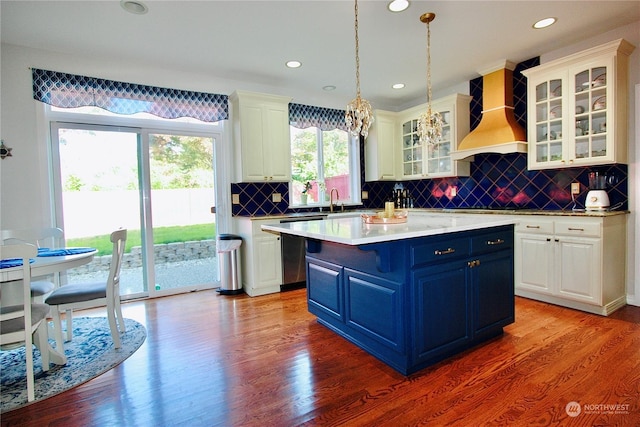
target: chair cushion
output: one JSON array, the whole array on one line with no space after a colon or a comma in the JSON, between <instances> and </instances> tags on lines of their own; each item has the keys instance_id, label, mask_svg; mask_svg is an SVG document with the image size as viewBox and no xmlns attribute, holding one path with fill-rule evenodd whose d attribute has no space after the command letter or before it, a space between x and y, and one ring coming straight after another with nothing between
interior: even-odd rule
<instances>
[{"instance_id":1,"label":"chair cushion","mask_svg":"<svg viewBox=\"0 0 640 427\"><path fill-rule=\"evenodd\" d=\"M55 286L54 283L46 281L31 281L31 295L32 297L44 295L54 290Z\"/></svg>"},{"instance_id":2,"label":"chair cushion","mask_svg":"<svg viewBox=\"0 0 640 427\"><path fill-rule=\"evenodd\" d=\"M0 322L0 330L2 334L7 334L26 329L25 328L24 316ZM46 318L49 312L50 308L47 304L31 304L32 314L32 325ZM0 309L3 314L9 313L13 311L20 311L24 309L23 305L19 305L15 306L11 306L3 307Z\"/></svg>"},{"instance_id":3,"label":"chair cushion","mask_svg":"<svg viewBox=\"0 0 640 427\"><path fill-rule=\"evenodd\" d=\"M56 289L46 298L45 303L51 305L57 305L66 304L102 298L106 298L106 282L96 282L94 283L70 284L62 286Z\"/></svg>"}]
</instances>

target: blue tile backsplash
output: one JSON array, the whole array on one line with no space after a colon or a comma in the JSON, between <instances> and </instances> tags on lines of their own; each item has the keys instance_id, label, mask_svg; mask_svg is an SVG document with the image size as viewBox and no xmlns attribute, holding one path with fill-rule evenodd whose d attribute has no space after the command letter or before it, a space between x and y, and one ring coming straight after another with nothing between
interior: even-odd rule
<instances>
[{"instance_id":1,"label":"blue tile backsplash","mask_svg":"<svg viewBox=\"0 0 640 427\"><path fill-rule=\"evenodd\" d=\"M458 177L409 181L401 182L414 198L414 208L445 208L485 206L512 207L547 210L570 210L575 207L583 209L588 187L588 172L598 171L612 177L612 181L607 190L612 207L617 206L622 210L628 209L628 165L621 164L593 167L575 167L551 170L527 171L527 155L522 153L504 155L496 154L477 155L471 165L469 177ZM288 209L289 183L238 183L231 185L231 193L240 195L240 204L232 205L232 215L237 216L259 216L313 211L318 209ZM519 123L526 129L526 78L519 72L539 64L539 57L518 64L514 72L514 112ZM361 174L362 190L368 191L369 199L363 201L363 207L374 209L381 208L397 182L364 182L364 151L361 143ZM480 122L482 107L482 77L470 81L470 93L473 98L470 107L471 130ZM580 182L580 193L573 201L570 190L572 182ZM276 192L282 194L282 202L276 203L271 202L271 195ZM453 188L457 194L452 196Z\"/></svg>"}]
</instances>

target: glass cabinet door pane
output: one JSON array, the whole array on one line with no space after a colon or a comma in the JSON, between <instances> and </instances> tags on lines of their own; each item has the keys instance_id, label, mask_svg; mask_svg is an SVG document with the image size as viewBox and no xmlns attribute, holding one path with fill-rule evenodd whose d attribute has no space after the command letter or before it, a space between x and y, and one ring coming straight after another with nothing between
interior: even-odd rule
<instances>
[{"instance_id":1,"label":"glass cabinet door pane","mask_svg":"<svg viewBox=\"0 0 640 427\"><path fill-rule=\"evenodd\" d=\"M548 98L547 93L548 92L547 85L547 81L536 86L536 102L540 102L545 100Z\"/></svg>"},{"instance_id":2,"label":"glass cabinet door pane","mask_svg":"<svg viewBox=\"0 0 640 427\"><path fill-rule=\"evenodd\" d=\"M562 82L559 78L555 80L551 80L550 82L551 98L558 98L562 96Z\"/></svg>"},{"instance_id":3,"label":"glass cabinet door pane","mask_svg":"<svg viewBox=\"0 0 640 427\"><path fill-rule=\"evenodd\" d=\"M549 160L548 153L548 148L546 144L542 144L544 145L538 145L536 148L536 161L539 162L546 162Z\"/></svg>"}]
</instances>

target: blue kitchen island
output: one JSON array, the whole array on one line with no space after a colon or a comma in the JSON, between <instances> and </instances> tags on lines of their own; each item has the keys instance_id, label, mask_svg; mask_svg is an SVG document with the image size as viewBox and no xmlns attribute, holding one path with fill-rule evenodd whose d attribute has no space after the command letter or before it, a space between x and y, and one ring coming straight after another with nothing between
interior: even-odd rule
<instances>
[{"instance_id":1,"label":"blue kitchen island","mask_svg":"<svg viewBox=\"0 0 640 427\"><path fill-rule=\"evenodd\" d=\"M484 218L447 215L410 214L407 222L400 224L366 224L357 216L262 226L265 231L298 235L306 238L306 263L308 310L318 317L318 322L354 343L404 375L410 374L501 334L504 326L514 322L514 295L513 250L514 220L500 218Z\"/></svg>"}]
</instances>

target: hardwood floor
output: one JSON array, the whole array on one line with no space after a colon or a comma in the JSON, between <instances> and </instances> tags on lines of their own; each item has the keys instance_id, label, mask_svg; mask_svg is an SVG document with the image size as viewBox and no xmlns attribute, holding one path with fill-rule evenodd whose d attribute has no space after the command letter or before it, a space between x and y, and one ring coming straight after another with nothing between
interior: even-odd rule
<instances>
[{"instance_id":1,"label":"hardwood floor","mask_svg":"<svg viewBox=\"0 0 640 427\"><path fill-rule=\"evenodd\" d=\"M451 425L456 426L504 425L513 426L573 425L580 426L640 426L640 307L627 306L607 318L520 298L516 299L516 323L506 328L503 336L406 378L319 324L306 310L305 289L261 297L220 296L213 290L123 304L124 315L145 324L149 337L138 351L118 367L81 386L51 398L2 415L2 426L296 426L300 425L357 426ZM570 418L565 409L569 402L578 402L582 413ZM616 405L624 413L612 414L604 405ZM102 315L101 310L76 314Z\"/></svg>"}]
</instances>

